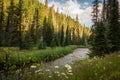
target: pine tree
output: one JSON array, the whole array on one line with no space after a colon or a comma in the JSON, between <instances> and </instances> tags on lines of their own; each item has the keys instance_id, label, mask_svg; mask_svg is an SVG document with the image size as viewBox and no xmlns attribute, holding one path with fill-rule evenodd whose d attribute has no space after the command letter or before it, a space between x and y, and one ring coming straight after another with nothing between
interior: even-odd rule
<instances>
[{"instance_id":1,"label":"pine tree","mask_svg":"<svg viewBox=\"0 0 120 80\"><path fill-rule=\"evenodd\" d=\"M64 26L62 24L60 35L60 45L63 46L64 38Z\"/></svg>"},{"instance_id":2,"label":"pine tree","mask_svg":"<svg viewBox=\"0 0 120 80\"><path fill-rule=\"evenodd\" d=\"M102 20L99 19L98 16L99 18L98 13L99 15L98 10L98 5L99 3L98 2L100 1L96 0L94 2L93 8L94 6L93 11L94 13L93 18L94 26L93 24L91 39L90 43L91 45L91 54L89 55L94 56L103 56L106 52L107 54L107 49L106 34L106 29L102 21Z\"/></svg>"},{"instance_id":3,"label":"pine tree","mask_svg":"<svg viewBox=\"0 0 120 80\"><path fill-rule=\"evenodd\" d=\"M71 44L71 33L69 27L70 26L67 26L66 33L65 41L64 42L65 47L66 46Z\"/></svg>"},{"instance_id":4,"label":"pine tree","mask_svg":"<svg viewBox=\"0 0 120 80\"><path fill-rule=\"evenodd\" d=\"M119 51L120 49L120 30L119 17L118 18L119 14L119 9L118 4L118 0L108 0L108 4L109 8L108 6L109 10L108 23L109 24L108 35L109 45L108 43L110 50L109 48L110 52Z\"/></svg>"},{"instance_id":5,"label":"pine tree","mask_svg":"<svg viewBox=\"0 0 120 80\"><path fill-rule=\"evenodd\" d=\"M99 18L98 19L99 13L99 8L98 10L99 4L99 0L94 0L93 3L93 9L92 16L93 16L92 20L94 23L98 22Z\"/></svg>"},{"instance_id":6,"label":"pine tree","mask_svg":"<svg viewBox=\"0 0 120 80\"><path fill-rule=\"evenodd\" d=\"M95 40L95 46L96 46L95 50L95 54L101 56L107 53L107 44L106 40L107 42L106 36L105 32L106 34L106 30L104 24L101 22L99 22L97 23L96 32L95 31L96 34L94 42Z\"/></svg>"},{"instance_id":7,"label":"pine tree","mask_svg":"<svg viewBox=\"0 0 120 80\"><path fill-rule=\"evenodd\" d=\"M90 46L91 44L90 51L91 49L91 54L89 55L94 56L96 54L95 51L95 47L96 47L95 42L95 38L96 32L95 34L96 31L95 29L96 25L97 21L98 23L98 7L99 1L98 0L94 0L93 3L93 13L92 11L93 16L92 14L93 20L91 20L95 23L94 24L91 29L92 33L90 36L89 41Z\"/></svg>"},{"instance_id":8,"label":"pine tree","mask_svg":"<svg viewBox=\"0 0 120 80\"><path fill-rule=\"evenodd\" d=\"M72 31L72 44L76 44L76 39L75 30L76 30L74 26L73 28Z\"/></svg>"},{"instance_id":9,"label":"pine tree","mask_svg":"<svg viewBox=\"0 0 120 80\"><path fill-rule=\"evenodd\" d=\"M76 27L75 25L76 29L76 44L79 45L80 43L80 30L79 29L80 25L79 27L78 15L76 17Z\"/></svg>"},{"instance_id":10,"label":"pine tree","mask_svg":"<svg viewBox=\"0 0 120 80\"><path fill-rule=\"evenodd\" d=\"M34 45L32 44L34 44L33 41L33 40L30 34L32 33L28 32L25 36L25 37L26 38L22 39L22 43L20 47L21 50L32 50Z\"/></svg>"},{"instance_id":11,"label":"pine tree","mask_svg":"<svg viewBox=\"0 0 120 80\"><path fill-rule=\"evenodd\" d=\"M3 45L2 41L3 43L3 37L4 37L3 33L4 21L4 16L5 18L4 11L4 0L0 0L0 47Z\"/></svg>"},{"instance_id":12,"label":"pine tree","mask_svg":"<svg viewBox=\"0 0 120 80\"><path fill-rule=\"evenodd\" d=\"M102 15L102 19L103 23L106 23L107 19L107 0L103 0L103 4Z\"/></svg>"},{"instance_id":13,"label":"pine tree","mask_svg":"<svg viewBox=\"0 0 120 80\"><path fill-rule=\"evenodd\" d=\"M35 44L37 44L39 37L39 13L38 8L35 8L34 17L33 15L33 20L30 31L31 31L31 36Z\"/></svg>"},{"instance_id":14,"label":"pine tree","mask_svg":"<svg viewBox=\"0 0 120 80\"><path fill-rule=\"evenodd\" d=\"M15 44L16 32L18 28L17 27L15 21L16 23L15 18L16 18L15 13L15 9L14 0L11 0L10 2L10 6L8 10L8 16L6 30L6 43L7 41L6 45L9 46L13 46Z\"/></svg>"},{"instance_id":15,"label":"pine tree","mask_svg":"<svg viewBox=\"0 0 120 80\"><path fill-rule=\"evenodd\" d=\"M23 10L23 4L24 4L23 0L19 0L18 6L17 9L18 10L17 13L17 17L18 17L17 21L17 25L19 29L18 28L19 32L19 46L21 50L23 46L22 47L23 42L22 29L22 24L23 12L24 8Z\"/></svg>"},{"instance_id":16,"label":"pine tree","mask_svg":"<svg viewBox=\"0 0 120 80\"><path fill-rule=\"evenodd\" d=\"M53 25L51 20L53 20L49 17L51 16L49 16L48 22L46 18L47 17L45 17L43 25L43 41L47 44L45 45L50 46L53 38L53 33L54 29L53 31Z\"/></svg>"}]
</instances>

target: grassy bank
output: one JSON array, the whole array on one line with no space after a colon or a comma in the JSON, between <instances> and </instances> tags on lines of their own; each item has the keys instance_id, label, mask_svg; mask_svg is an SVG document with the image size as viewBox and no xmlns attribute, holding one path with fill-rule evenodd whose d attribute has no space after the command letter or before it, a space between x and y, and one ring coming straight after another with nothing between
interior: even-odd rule
<instances>
[{"instance_id":1,"label":"grassy bank","mask_svg":"<svg viewBox=\"0 0 120 80\"><path fill-rule=\"evenodd\" d=\"M68 80L120 80L120 52L118 52L110 55L106 55L105 58L99 58L89 59L81 62L81 61L77 63L73 66L73 72L74 76L70 76L72 77Z\"/></svg>"},{"instance_id":2,"label":"grassy bank","mask_svg":"<svg viewBox=\"0 0 120 80\"><path fill-rule=\"evenodd\" d=\"M13 48L11 52L3 53L0 54L0 65L1 69L5 66L6 68L6 64L10 66L9 67L15 66L14 67L23 65L33 63L35 63L40 62L38 63L43 62L45 62L53 60L68 54L72 52L73 50L77 48L77 46L75 46L71 45L73 46L59 47L54 48L50 48L43 50L39 50L25 51L21 51L15 50L14 52ZM7 60L6 58L7 56Z\"/></svg>"},{"instance_id":3,"label":"grassy bank","mask_svg":"<svg viewBox=\"0 0 120 80\"><path fill-rule=\"evenodd\" d=\"M53 70L53 71L46 69L48 70L43 70L41 69L35 70L36 66L31 66L31 68L29 70L25 69L16 71L16 74L13 75L15 76L22 73L24 75L22 76L23 77L17 76L21 78L17 80L120 80L120 52L118 52L116 53L109 55L107 55L103 58L98 58L88 59L81 61L77 62L71 66L66 64L64 69L59 69L59 66L55 66Z\"/></svg>"},{"instance_id":4,"label":"grassy bank","mask_svg":"<svg viewBox=\"0 0 120 80\"><path fill-rule=\"evenodd\" d=\"M120 80L120 52L116 53L110 55L106 55L106 57L102 58L96 58L84 60L76 63L72 66L72 71L68 70L63 70L65 71L58 73L61 74L60 78L57 73L57 76L56 73L52 72L53 73L52 76L54 77L50 78L49 79L49 75L48 78L45 80ZM39 78L39 75L36 76ZM35 76L36 80L38 79ZM43 78L45 78L44 76ZM63 74L64 73L66 74Z\"/></svg>"}]
</instances>

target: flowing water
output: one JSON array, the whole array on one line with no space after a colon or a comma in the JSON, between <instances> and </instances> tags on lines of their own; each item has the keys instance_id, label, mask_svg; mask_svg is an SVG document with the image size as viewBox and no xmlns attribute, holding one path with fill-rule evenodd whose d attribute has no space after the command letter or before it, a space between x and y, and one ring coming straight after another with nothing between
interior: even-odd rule
<instances>
[{"instance_id":1,"label":"flowing water","mask_svg":"<svg viewBox=\"0 0 120 80\"><path fill-rule=\"evenodd\" d=\"M48 69L54 66L57 66L64 67L64 65L68 64L72 64L77 61L87 58L88 58L89 49L85 48L79 48L75 50L71 53L61 58L55 60L47 63L43 63L42 65L43 66L41 67L46 69L47 68Z\"/></svg>"}]
</instances>

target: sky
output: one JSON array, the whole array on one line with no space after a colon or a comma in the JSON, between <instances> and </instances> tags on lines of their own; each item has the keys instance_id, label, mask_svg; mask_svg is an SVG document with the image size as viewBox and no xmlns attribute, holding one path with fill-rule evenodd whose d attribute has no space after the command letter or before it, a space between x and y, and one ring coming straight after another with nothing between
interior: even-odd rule
<instances>
[{"instance_id":1,"label":"sky","mask_svg":"<svg viewBox=\"0 0 120 80\"><path fill-rule=\"evenodd\" d=\"M77 14L79 18L79 21L81 24L89 27L93 25L91 24L93 24L91 19L92 19L91 15L92 9L92 1L94 0L48 0L48 3L49 7L53 5L54 5L54 8L56 12L58 8L60 14L61 13L62 13L70 16L75 19L76 17ZM44 0L40 0L40 2L44 3L46 1Z\"/></svg>"}]
</instances>

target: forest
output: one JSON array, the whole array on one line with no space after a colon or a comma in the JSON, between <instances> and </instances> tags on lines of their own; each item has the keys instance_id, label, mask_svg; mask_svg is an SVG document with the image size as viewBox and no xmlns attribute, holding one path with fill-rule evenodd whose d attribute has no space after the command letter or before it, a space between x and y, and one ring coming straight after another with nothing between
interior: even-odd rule
<instances>
[{"instance_id":1,"label":"forest","mask_svg":"<svg viewBox=\"0 0 120 80\"><path fill-rule=\"evenodd\" d=\"M0 0L0 40L0 46L3 47L18 47L21 49L30 49L34 47L39 46L39 48L41 48L45 46L55 47L56 46L76 45L87 45L87 41L90 34L91 33L89 28L81 25L78 21L78 17L76 14L76 20L73 19L69 16L59 13L59 9L56 13L54 9L54 5L50 7L48 7L48 2L47 0L45 1L45 5L41 3L37 0Z\"/></svg>"}]
</instances>

